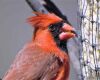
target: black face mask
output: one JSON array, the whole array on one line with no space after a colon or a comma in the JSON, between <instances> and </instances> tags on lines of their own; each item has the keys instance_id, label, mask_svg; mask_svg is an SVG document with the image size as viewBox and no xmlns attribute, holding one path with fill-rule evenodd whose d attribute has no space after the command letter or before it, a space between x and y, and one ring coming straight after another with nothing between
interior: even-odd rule
<instances>
[{"instance_id":1,"label":"black face mask","mask_svg":"<svg viewBox=\"0 0 100 80\"><path fill-rule=\"evenodd\" d=\"M53 24L52 23L49 27L49 31L54 34L56 34L53 36L56 36L60 34L61 32L61 28L65 22L63 21Z\"/></svg>"},{"instance_id":2,"label":"black face mask","mask_svg":"<svg viewBox=\"0 0 100 80\"><path fill-rule=\"evenodd\" d=\"M56 43L58 47L62 50L66 52L68 52L68 51L66 47L66 41L63 40L62 42L59 38L59 34L63 31L61 31L61 27L65 24L63 23L67 23L64 21L60 21L60 22L53 24L50 25L48 29L50 29L48 30L52 33L52 37L53 36Z\"/></svg>"}]
</instances>

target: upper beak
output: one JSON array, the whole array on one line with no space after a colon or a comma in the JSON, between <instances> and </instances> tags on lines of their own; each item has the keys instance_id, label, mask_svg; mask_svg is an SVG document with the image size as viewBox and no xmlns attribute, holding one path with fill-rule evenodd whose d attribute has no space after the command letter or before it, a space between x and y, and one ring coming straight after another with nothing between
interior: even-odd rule
<instances>
[{"instance_id":1,"label":"upper beak","mask_svg":"<svg viewBox=\"0 0 100 80\"><path fill-rule=\"evenodd\" d=\"M64 24L62 27L62 32L59 36L60 40L67 40L68 39L76 36L77 38L77 34L74 28L71 26L65 23Z\"/></svg>"},{"instance_id":2,"label":"upper beak","mask_svg":"<svg viewBox=\"0 0 100 80\"><path fill-rule=\"evenodd\" d=\"M78 36L76 31L73 27L68 24L65 23L62 28L65 32L69 32L72 33L77 37Z\"/></svg>"}]
</instances>

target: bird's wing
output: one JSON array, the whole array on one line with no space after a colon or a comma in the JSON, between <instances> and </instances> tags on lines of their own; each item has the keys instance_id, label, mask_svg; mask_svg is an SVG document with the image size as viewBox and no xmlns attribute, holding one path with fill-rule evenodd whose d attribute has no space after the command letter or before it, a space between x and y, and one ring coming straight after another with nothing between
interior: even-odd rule
<instances>
[{"instance_id":1,"label":"bird's wing","mask_svg":"<svg viewBox=\"0 0 100 80\"><path fill-rule=\"evenodd\" d=\"M62 66L62 62L60 62L59 58L54 55L50 53L48 53L50 54L46 53L36 46L35 47L33 46L28 45L26 46L19 52L10 68L4 77L3 80L53 80L54 77L56 77L60 67Z\"/></svg>"}]
</instances>

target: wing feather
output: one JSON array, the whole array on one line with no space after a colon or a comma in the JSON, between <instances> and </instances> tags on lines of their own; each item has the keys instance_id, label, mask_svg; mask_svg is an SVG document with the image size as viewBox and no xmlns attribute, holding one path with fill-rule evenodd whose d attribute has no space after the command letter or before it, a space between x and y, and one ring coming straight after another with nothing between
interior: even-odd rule
<instances>
[{"instance_id":1,"label":"wing feather","mask_svg":"<svg viewBox=\"0 0 100 80\"><path fill-rule=\"evenodd\" d=\"M54 78L57 74L58 71L61 65L62 64L58 64L59 62L58 58L52 53L47 53L43 51L38 47L33 45L27 45L19 52L10 68L4 77L3 80L50 80Z\"/></svg>"}]
</instances>

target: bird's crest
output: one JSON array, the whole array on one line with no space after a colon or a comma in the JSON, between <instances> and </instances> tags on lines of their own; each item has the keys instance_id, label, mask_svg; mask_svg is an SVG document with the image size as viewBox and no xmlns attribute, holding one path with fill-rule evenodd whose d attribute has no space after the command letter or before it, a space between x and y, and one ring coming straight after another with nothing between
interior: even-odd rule
<instances>
[{"instance_id":1,"label":"bird's crest","mask_svg":"<svg viewBox=\"0 0 100 80\"><path fill-rule=\"evenodd\" d=\"M37 27L45 28L49 26L49 25L57 22L61 22L59 21L63 20L54 14L52 13L45 14L36 12L32 12L37 16L33 16L29 18L28 17L28 21L32 26Z\"/></svg>"}]
</instances>

